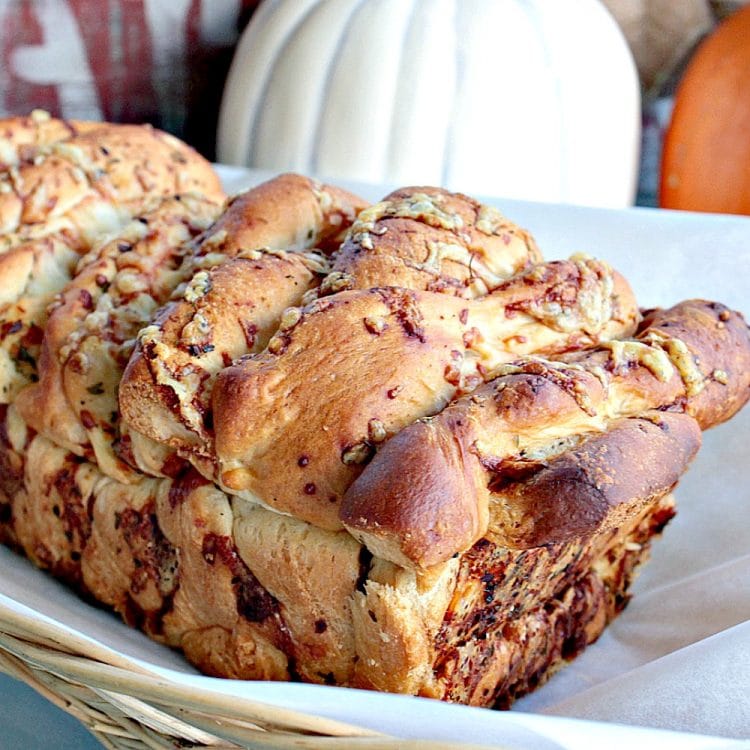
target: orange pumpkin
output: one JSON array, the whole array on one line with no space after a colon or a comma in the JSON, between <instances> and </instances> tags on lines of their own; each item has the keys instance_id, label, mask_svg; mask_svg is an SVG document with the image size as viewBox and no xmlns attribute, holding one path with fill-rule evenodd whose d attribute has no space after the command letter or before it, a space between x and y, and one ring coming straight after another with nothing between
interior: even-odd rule
<instances>
[{"instance_id":1,"label":"orange pumpkin","mask_svg":"<svg viewBox=\"0 0 750 750\"><path fill-rule=\"evenodd\" d=\"M661 207L725 213L750 214L750 6L746 6L725 20L700 46L689 64L676 92L674 109L665 137L661 166L660 203Z\"/></svg>"}]
</instances>

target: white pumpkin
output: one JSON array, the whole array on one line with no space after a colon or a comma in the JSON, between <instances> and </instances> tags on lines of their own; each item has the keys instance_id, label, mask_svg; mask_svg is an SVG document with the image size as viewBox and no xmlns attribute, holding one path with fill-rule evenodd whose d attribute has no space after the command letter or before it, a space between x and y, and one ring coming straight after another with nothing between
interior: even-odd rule
<instances>
[{"instance_id":1,"label":"white pumpkin","mask_svg":"<svg viewBox=\"0 0 750 750\"><path fill-rule=\"evenodd\" d=\"M393 184L437 184L471 193L535 200L609 206L628 206L635 194L640 142L640 93L633 59L618 27L599 0L276 0L265 0L256 12L237 49L224 94L218 134L218 156L222 162L275 170L293 170L329 178Z\"/></svg>"}]
</instances>

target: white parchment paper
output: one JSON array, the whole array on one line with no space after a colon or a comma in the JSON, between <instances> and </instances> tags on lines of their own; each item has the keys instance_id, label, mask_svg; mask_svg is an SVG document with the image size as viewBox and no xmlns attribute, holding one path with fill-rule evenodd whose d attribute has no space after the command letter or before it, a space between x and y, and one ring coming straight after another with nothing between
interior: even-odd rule
<instances>
[{"instance_id":1,"label":"white parchment paper","mask_svg":"<svg viewBox=\"0 0 750 750\"><path fill-rule=\"evenodd\" d=\"M504 745L532 750L554 748L749 748L750 728L750 407L728 423L706 433L702 450L677 490L678 515L654 546L651 560L636 583L633 601L596 644L539 690L518 702L512 712L499 712L446 705L426 700L307 685L230 682L201 677L178 655L155 644L106 613L81 602L74 594L5 549L0 550L0 605L31 619L45 618L89 640L93 647L111 650L171 680L323 715L402 736ZM689 296L719 300L750 315L750 218L691 214L643 209L617 211L492 200L512 219L531 230L549 260L582 251L607 260L629 278L643 306L668 306ZM257 182L267 175L225 169L223 175L230 191ZM388 190L351 185L373 201Z\"/></svg>"}]
</instances>

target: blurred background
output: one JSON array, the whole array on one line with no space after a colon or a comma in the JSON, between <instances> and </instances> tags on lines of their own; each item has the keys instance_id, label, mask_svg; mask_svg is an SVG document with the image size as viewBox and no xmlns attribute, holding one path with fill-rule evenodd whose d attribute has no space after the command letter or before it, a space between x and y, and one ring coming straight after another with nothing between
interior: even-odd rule
<instances>
[{"instance_id":1,"label":"blurred background","mask_svg":"<svg viewBox=\"0 0 750 750\"><path fill-rule=\"evenodd\" d=\"M146 121L186 139L206 155L214 157L216 125L223 87L239 34L247 24L260 0L0 0L0 116L23 114L40 107L59 117L139 123Z\"/></svg>"},{"instance_id":2,"label":"blurred background","mask_svg":"<svg viewBox=\"0 0 750 750\"><path fill-rule=\"evenodd\" d=\"M211 159L276 170L295 169L327 177L376 182L441 182L447 187L487 195L618 207L633 204L750 214L747 203L684 195L686 185L700 184L705 195L718 191L705 174L686 175L684 164L710 162L713 173L721 156L710 150L711 142L730 139L735 172L750 139L750 90L738 76L750 83L750 52L737 51L737 37L750 47L750 18L699 70L688 104L669 164L662 164L663 147L680 85L704 41L716 35L719 23L738 13L748 0L391 0L0 0L0 117L42 108L60 117L151 123L183 138ZM742 193L741 176L723 175L720 183ZM717 59L734 59L736 63L717 72ZM705 121L718 119L717 131L705 132ZM706 90L706 102L696 103L695 89ZM728 99L731 112L720 115L720 102ZM724 82L725 89L712 90L712 78Z\"/></svg>"}]
</instances>

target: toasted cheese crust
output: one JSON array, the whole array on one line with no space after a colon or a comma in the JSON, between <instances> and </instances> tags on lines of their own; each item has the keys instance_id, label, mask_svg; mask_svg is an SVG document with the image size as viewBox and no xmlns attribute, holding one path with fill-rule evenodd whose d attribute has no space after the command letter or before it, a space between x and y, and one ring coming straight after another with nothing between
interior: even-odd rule
<instances>
[{"instance_id":1,"label":"toasted cheese crust","mask_svg":"<svg viewBox=\"0 0 750 750\"><path fill-rule=\"evenodd\" d=\"M218 374L212 397L218 480L226 490L330 530L341 528L339 510L342 497L379 445L419 418L441 412L453 399L491 378L496 368L523 353L544 352L550 355L634 331L639 318L634 298L622 276L597 261L564 261L533 266L480 298L467 300L434 292L391 287L340 291L303 308L275 335L264 352L244 359ZM351 382L367 383L353 395Z\"/></svg>"},{"instance_id":2,"label":"toasted cheese crust","mask_svg":"<svg viewBox=\"0 0 750 750\"><path fill-rule=\"evenodd\" d=\"M349 193L296 175L284 175L236 197L207 233L196 244L190 264L193 274L189 281L175 290L173 301L166 305L140 334L137 347L120 385L120 402L126 422L135 431L167 446L192 450L204 457L212 450L212 431L207 425L214 376L242 355L262 350L277 329L287 308L300 304L306 292L316 287L329 266L323 252L349 225L364 202Z\"/></svg>"},{"instance_id":3,"label":"toasted cheese crust","mask_svg":"<svg viewBox=\"0 0 750 750\"><path fill-rule=\"evenodd\" d=\"M744 404L750 395L750 337L743 317L716 303L693 300L650 315L635 341L622 344L636 354L624 359L611 344L551 361L536 357L518 360L496 370L497 377L449 406L435 417L413 423L388 442L345 496L341 511L344 524L357 538L380 555L399 564L429 567L466 550L487 532L492 478L510 463L549 457L570 447L567 440L580 434L608 431L615 420L657 409L675 409L693 416L702 430L723 421ZM419 496L430 499L420 504L408 489L414 481L421 485ZM385 476L398 476L397 482L384 483ZM686 364L684 351L688 351L692 366ZM700 374L700 388L696 387L696 369Z\"/></svg>"},{"instance_id":4,"label":"toasted cheese crust","mask_svg":"<svg viewBox=\"0 0 750 750\"><path fill-rule=\"evenodd\" d=\"M80 260L78 273L60 292L50 310L39 357L39 381L22 392L16 403L24 419L38 432L79 455L94 458L105 474L124 482L138 481L137 477L115 452L121 437L118 403L119 384L141 328L149 324L158 306L168 300L176 286L190 275L191 241L207 228L220 212L220 204L195 196L175 196L161 201L156 208L133 219L114 238Z\"/></svg>"}]
</instances>

